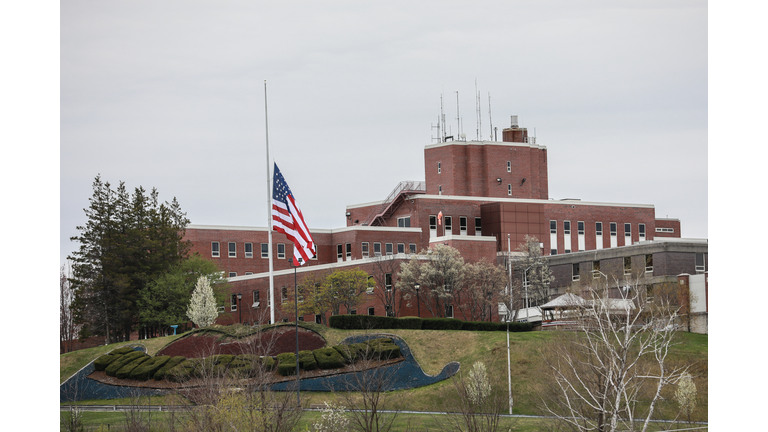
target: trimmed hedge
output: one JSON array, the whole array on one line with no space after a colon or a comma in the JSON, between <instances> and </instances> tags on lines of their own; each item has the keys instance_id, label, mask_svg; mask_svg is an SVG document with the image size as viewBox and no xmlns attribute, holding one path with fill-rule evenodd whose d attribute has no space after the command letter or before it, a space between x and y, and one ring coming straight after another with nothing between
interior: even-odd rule
<instances>
[{"instance_id":1,"label":"trimmed hedge","mask_svg":"<svg viewBox=\"0 0 768 432\"><path fill-rule=\"evenodd\" d=\"M95 371L104 371L110 363L111 364L114 360L118 359L121 355L116 355L109 353L111 354L106 354L101 356L94 361L94 367Z\"/></svg>"},{"instance_id":2,"label":"trimmed hedge","mask_svg":"<svg viewBox=\"0 0 768 432\"><path fill-rule=\"evenodd\" d=\"M287 376L296 374L296 360L295 353L287 353L281 353L276 356L278 363L278 373L282 376Z\"/></svg>"},{"instance_id":3,"label":"trimmed hedge","mask_svg":"<svg viewBox=\"0 0 768 432\"><path fill-rule=\"evenodd\" d=\"M458 330L481 331L506 331L508 324L499 322L478 322L466 321L450 318L429 318L407 317L398 318L382 316L356 315L334 315L329 318L329 327L348 330L361 329L413 329L436 330ZM509 323L509 331L514 332L531 331L533 327L531 323Z\"/></svg>"},{"instance_id":4,"label":"trimmed hedge","mask_svg":"<svg viewBox=\"0 0 768 432\"><path fill-rule=\"evenodd\" d=\"M180 363L187 359L183 356L174 356L169 359L160 369L155 372L153 378L156 380L161 380L166 379L169 371Z\"/></svg>"},{"instance_id":5,"label":"trimmed hedge","mask_svg":"<svg viewBox=\"0 0 768 432\"><path fill-rule=\"evenodd\" d=\"M303 350L298 352L299 358L300 368L308 371L317 369L318 365L316 360L311 350Z\"/></svg>"},{"instance_id":6,"label":"trimmed hedge","mask_svg":"<svg viewBox=\"0 0 768 432\"><path fill-rule=\"evenodd\" d=\"M129 377L132 370L152 357L142 352L142 355L127 363L117 371L116 376L117 378L124 379Z\"/></svg>"},{"instance_id":7,"label":"trimmed hedge","mask_svg":"<svg viewBox=\"0 0 768 432\"><path fill-rule=\"evenodd\" d=\"M317 364L320 369L335 369L343 367L345 364L345 360L341 353L333 348L329 347L327 348L321 348L312 351Z\"/></svg>"},{"instance_id":8,"label":"trimmed hedge","mask_svg":"<svg viewBox=\"0 0 768 432\"><path fill-rule=\"evenodd\" d=\"M129 363L136 359L147 355L140 351L135 351L131 350L129 353L121 355L116 359L109 364L105 369L106 374L109 376L116 377L117 372L124 366Z\"/></svg>"},{"instance_id":9,"label":"trimmed hedge","mask_svg":"<svg viewBox=\"0 0 768 432\"><path fill-rule=\"evenodd\" d=\"M195 371L198 366L202 363L202 359L186 359L181 362L169 370L166 374L166 378L172 381L177 382L183 382L195 376Z\"/></svg>"},{"instance_id":10,"label":"trimmed hedge","mask_svg":"<svg viewBox=\"0 0 768 432\"><path fill-rule=\"evenodd\" d=\"M168 362L172 358L169 356L159 356L157 357L152 357L142 363L131 371L129 377L132 379L144 381L148 380L153 377L156 372Z\"/></svg>"}]
</instances>

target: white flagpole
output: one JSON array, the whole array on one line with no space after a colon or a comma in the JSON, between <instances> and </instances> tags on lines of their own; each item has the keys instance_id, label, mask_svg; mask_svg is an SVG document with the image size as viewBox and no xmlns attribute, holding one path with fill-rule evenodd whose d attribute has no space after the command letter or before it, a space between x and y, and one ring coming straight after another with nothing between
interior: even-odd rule
<instances>
[{"instance_id":1,"label":"white flagpole","mask_svg":"<svg viewBox=\"0 0 768 432\"><path fill-rule=\"evenodd\" d=\"M270 324L275 323L274 302L274 288L272 252L272 231L273 227L272 222L272 177L270 174L271 170L269 154L268 127L267 104L267 92L266 79L264 85L265 111L266 154L267 178L267 199L268 221L268 243L269 277L269 289L270 319Z\"/></svg>"}]
</instances>

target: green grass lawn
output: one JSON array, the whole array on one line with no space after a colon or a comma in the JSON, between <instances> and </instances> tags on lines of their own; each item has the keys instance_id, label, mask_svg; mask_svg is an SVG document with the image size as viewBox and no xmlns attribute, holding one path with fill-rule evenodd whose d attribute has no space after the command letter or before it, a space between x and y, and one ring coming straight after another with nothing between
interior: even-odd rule
<instances>
[{"instance_id":1,"label":"green grass lawn","mask_svg":"<svg viewBox=\"0 0 768 432\"><path fill-rule=\"evenodd\" d=\"M458 361L461 365L461 372L466 372L476 360L486 364L493 385L507 392L507 363L506 332L443 331L429 330L383 330L376 333L393 333L403 338L426 373L433 375L439 373L449 361ZM515 414L534 415L545 415L540 397L545 391L551 378L541 355L556 336L556 332L526 332L522 333L510 333L510 367ZM708 336L681 332L679 344L674 346L669 359L674 362L690 364L698 396L694 420L707 422L708 398ZM389 393L382 409L404 409L416 411L440 411L444 409L444 401L456 393L451 382L447 380L436 384L414 389ZM61 355L61 382L74 373L89 362L106 352L127 343L110 345ZM363 333L361 331L332 329L314 324L312 328L321 333L330 345L337 344L347 336ZM673 418L677 411L672 397L673 387L666 395L669 400L660 404L654 417ZM301 396L312 403L321 404L325 401L341 402L337 394L318 392ZM178 336L159 338L139 341L153 354ZM116 401L99 401L90 403L109 404L123 404ZM538 430L534 429L517 429L511 430ZM152 402L158 404L163 404L168 402Z\"/></svg>"}]
</instances>

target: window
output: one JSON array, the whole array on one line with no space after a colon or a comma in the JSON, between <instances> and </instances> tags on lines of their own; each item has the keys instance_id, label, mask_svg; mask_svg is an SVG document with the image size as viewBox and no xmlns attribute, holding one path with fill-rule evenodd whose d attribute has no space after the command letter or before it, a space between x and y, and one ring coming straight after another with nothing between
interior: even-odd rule
<instances>
[{"instance_id":1,"label":"window","mask_svg":"<svg viewBox=\"0 0 768 432\"><path fill-rule=\"evenodd\" d=\"M390 273L386 273L385 276L385 287L386 291L391 291L392 289L392 274Z\"/></svg>"},{"instance_id":2,"label":"window","mask_svg":"<svg viewBox=\"0 0 768 432\"><path fill-rule=\"evenodd\" d=\"M436 230L437 228L437 216L435 215L430 215L429 218L429 229L432 230Z\"/></svg>"},{"instance_id":3,"label":"window","mask_svg":"<svg viewBox=\"0 0 768 432\"><path fill-rule=\"evenodd\" d=\"M646 237L645 236L645 224L638 224L638 227L639 235L642 238Z\"/></svg>"},{"instance_id":4,"label":"window","mask_svg":"<svg viewBox=\"0 0 768 432\"><path fill-rule=\"evenodd\" d=\"M624 257L623 259L624 275L631 275L632 266L631 265L631 257Z\"/></svg>"},{"instance_id":5,"label":"window","mask_svg":"<svg viewBox=\"0 0 768 432\"><path fill-rule=\"evenodd\" d=\"M211 245L211 249L212 257L219 257L220 255L220 247L219 242L212 242Z\"/></svg>"},{"instance_id":6,"label":"window","mask_svg":"<svg viewBox=\"0 0 768 432\"><path fill-rule=\"evenodd\" d=\"M664 233L674 233L674 228L660 227L656 227L655 230L655 232Z\"/></svg>"},{"instance_id":7,"label":"window","mask_svg":"<svg viewBox=\"0 0 768 432\"><path fill-rule=\"evenodd\" d=\"M511 172L511 161L507 161L507 172Z\"/></svg>"},{"instance_id":8,"label":"window","mask_svg":"<svg viewBox=\"0 0 768 432\"><path fill-rule=\"evenodd\" d=\"M707 254L701 253L696 253L695 256L695 271L698 273L702 273L706 271L706 262Z\"/></svg>"},{"instance_id":9,"label":"window","mask_svg":"<svg viewBox=\"0 0 768 432\"><path fill-rule=\"evenodd\" d=\"M653 271L653 255L651 254L646 254L645 257L645 272L648 273L652 273Z\"/></svg>"},{"instance_id":10,"label":"window","mask_svg":"<svg viewBox=\"0 0 768 432\"><path fill-rule=\"evenodd\" d=\"M361 243L362 257L365 258L369 257L369 243L367 242L363 242Z\"/></svg>"},{"instance_id":11,"label":"window","mask_svg":"<svg viewBox=\"0 0 768 432\"><path fill-rule=\"evenodd\" d=\"M375 308L373 307L368 307L368 315L375 315Z\"/></svg>"},{"instance_id":12,"label":"window","mask_svg":"<svg viewBox=\"0 0 768 432\"><path fill-rule=\"evenodd\" d=\"M440 174L441 174L441 162L438 162L437 165L437 173Z\"/></svg>"},{"instance_id":13,"label":"window","mask_svg":"<svg viewBox=\"0 0 768 432\"><path fill-rule=\"evenodd\" d=\"M550 233L552 234L556 234L557 232L557 221L553 220L551 220L550 223Z\"/></svg>"},{"instance_id":14,"label":"window","mask_svg":"<svg viewBox=\"0 0 768 432\"><path fill-rule=\"evenodd\" d=\"M315 317L315 323L318 324L322 324L322 315L318 314L316 314Z\"/></svg>"},{"instance_id":15,"label":"window","mask_svg":"<svg viewBox=\"0 0 768 432\"><path fill-rule=\"evenodd\" d=\"M476 217L475 220L475 235L477 236L481 236L482 234L482 230L481 226L482 226L480 217Z\"/></svg>"},{"instance_id":16,"label":"window","mask_svg":"<svg viewBox=\"0 0 768 432\"><path fill-rule=\"evenodd\" d=\"M357 314L357 310L355 309L351 309L350 313L351 315L355 315Z\"/></svg>"},{"instance_id":17,"label":"window","mask_svg":"<svg viewBox=\"0 0 768 432\"><path fill-rule=\"evenodd\" d=\"M352 252L351 243L347 243L345 246L346 250L346 259L349 260L350 260L352 256Z\"/></svg>"},{"instance_id":18,"label":"window","mask_svg":"<svg viewBox=\"0 0 768 432\"><path fill-rule=\"evenodd\" d=\"M228 276L229 278L236 277L236 272L228 272Z\"/></svg>"},{"instance_id":19,"label":"window","mask_svg":"<svg viewBox=\"0 0 768 432\"><path fill-rule=\"evenodd\" d=\"M632 243L631 238L631 224L629 223L625 223L624 225L625 245L629 245Z\"/></svg>"},{"instance_id":20,"label":"window","mask_svg":"<svg viewBox=\"0 0 768 432\"><path fill-rule=\"evenodd\" d=\"M409 252L413 254L417 253L417 251L416 244L411 243L410 245L409 243Z\"/></svg>"},{"instance_id":21,"label":"window","mask_svg":"<svg viewBox=\"0 0 768 432\"><path fill-rule=\"evenodd\" d=\"M252 293L253 299L253 303L252 307L257 308L260 306L260 292L255 290Z\"/></svg>"},{"instance_id":22,"label":"window","mask_svg":"<svg viewBox=\"0 0 768 432\"><path fill-rule=\"evenodd\" d=\"M580 279L579 263L576 263L572 264L572 281L579 281Z\"/></svg>"},{"instance_id":23,"label":"window","mask_svg":"<svg viewBox=\"0 0 768 432\"><path fill-rule=\"evenodd\" d=\"M228 245L228 257L232 258L236 257L236 243L234 242L229 242Z\"/></svg>"},{"instance_id":24,"label":"window","mask_svg":"<svg viewBox=\"0 0 768 432\"><path fill-rule=\"evenodd\" d=\"M381 245L379 242L375 242L374 245L374 256L381 256Z\"/></svg>"},{"instance_id":25,"label":"window","mask_svg":"<svg viewBox=\"0 0 768 432\"><path fill-rule=\"evenodd\" d=\"M440 184L438 187L438 195L442 195L442 187Z\"/></svg>"},{"instance_id":26,"label":"window","mask_svg":"<svg viewBox=\"0 0 768 432\"><path fill-rule=\"evenodd\" d=\"M445 308L445 316L448 318L454 318L453 311L453 306L451 305L446 305Z\"/></svg>"},{"instance_id":27,"label":"window","mask_svg":"<svg viewBox=\"0 0 768 432\"><path fill-rule=\"evenodd\" d=\"M610 236L612 237L616 237L617 235L617 223L613 222L611 222L610 225Z\"/></svg>"},{"instance_id":28,"label":"window","mask_svg":"<svg viewBox=\"0 0 768 432\"><path fill-rule=\"evenodd\" d=\"M337 259L338 261L342 261L343 259L343 249L341 244L338 244L337 247Z\"/></svg>"},{"instance_id":29,"label":"window","mask_svg":"<svg viewBox=\"0 0 768 432\"><path fill-rule=\"evenodd\" d=\"M369 275L368 278L368 287L366 290L366 294L373 294L374 292L375 287L376 283L374 277L371 275Z\"/></svg>"},{"instance_id":30,"label":"window","mask_svg":"<svg viewBox=\"0 0 768 432\"><path fill-rule=\"evenodd\" d=\"M280 259L285 259L286 255L286 253L285 244L279 243L277 245L277 258Z\"/></svg>"},{"instance_id":31,"label":"window","mask_svg":"<svg viewBox=\"0 0 768 432\"><path fill-rule=\"evenodd\" d=\"M281 300L284 302L288 300L288 288L284 286L284 287L281 288Z\"/></svg>"},{"instance_id":32,"label":"window","mask_svg":"<svg viewBox=\"0 0 768 432\"><path fill-rule=\"evenodd\" d=\"M596 279L602 276L602 274L600 270L600 261L593 261L592 266L593 270L592 271L593 275L593 279Z\"/></svg>"},{"instance_id":33,"label":"window","mask_svg":"<svg viewBox=\"0 0 768 432\"><path fill-rule=\"evenodd\" d=\"M397 253L400 254L404 254L405 252L405 247L404 243L398 243L397 246Z\"/></svg>"},{"instance_id":34,"label":"window","mask_svg":"<svg viewBox=\"0 0 768 432\"><path fill-rule=\"evenodd\" d=\"M467 218L463 216L461 216L460 219L460 235L466 235L467 231Z\"/></svg>"},{"instance_id":35,"label":"window","mask_svg":"<svg viewBox=\"0 0 768 432\"><path fill-rule=\"evenodd\" d=\"M386 243L385 245L386 251L386 255L393 255L393 244L391 243Z\"/></svg>"},{"instance_id":36,"label":"window","mask_svg":"<svg viewBox=\"0 0 768 432\"><path fill-rule=\"evenodd\" d=\"M585 226L583 221L579 221L578 223L577 221L577 234L580 235L584 235L585 233Z\"/></svg>"},{"instance_id":37,"label":"window","mask_svg":"<svg viewBox=\"0 0 768 432\"><path fill-rule=\"evenodd\" d=\"M251 243L245 243L244 245L244 249L245 257L248 258L253 258L253 244Z\"/></svg>"},{"instance_id":38,"label":"window","mask_svg":"<svg viewBox=\"0 0 768 432\"><path fill-rule=\"evenodd\" d=\"M602 222L596 222L595 225L596 235L602 235L603 225L602 227Z\"/></svg>"},{"instance_id":39,"label":"window","mask_svg":"<svg viewBox=\"0 0 768 432\"><path fill-rule=\"evenodd\" d=\"M512 189L511 184L508 184L508 195L511 196L512 194Z\"/></svg>"},{"instance_id":40,"label":"window","mask_svg":"<svg viewBox=\"0 0 768 432\"><path fill-rule=\"evenodd\" d=\"M410 216L406 217L404 217L398 218L398 227L409 227L411 226L410 221Z\"/></svg>"},{"instance_id":41,"label":"window","mask_svg":"<svg viewBox=\"0 0 768 432\"><path fill-rule=\"evenodd\" d=\"M564 230L564 234L569 235L571 234L571 226L570 221L565 221L563 222Z\"/></svg>"},{"instance_id":42,"label":"window","mask_svg":"<svg viewBox=\"0 0 768 432\"><path fill-rule=\"evenodd\" d=\"M451 234L452 232L452 217L450 216L444 216L444 226L445 234Z\"/></svg>"},{"instance_id":43,"label":"window","mask_svg":"<svg viewBox=\"0 0 768 432\"><path fill-rule=\"evenodd\" d=\"M253 275L253 272L245 272L245 275Z\"/></svg>"},{"instance_id":44,"label":"window","mask_svg":"<svg viewBox=\"0 0 768 432\"><path fill-rule=\"evenodd\" d=\"M236 311L237 309L237 296L236 294L232 294L231 297L231 303L230 308L232 312Z\"/></svg>"},{"instance_id":45,"label":"window","mask_svg":"<svg viewBox=\"0 0 768 432\"><path fill-rule=\"evenodd\" d=\"M220 313L220 314L225 312L225 306L223 305L218 307L218 313Z\"/></svg>"},{"instance_id":46,"label":"window","mask_svg":"<svg viewBox=\"0 0 768 432\"><path fill-rule=\"evenodd\" d=\"M266 243L261 243L261 257L264 258L269 258L269 245Z\"/></svg>"}]
</instances>

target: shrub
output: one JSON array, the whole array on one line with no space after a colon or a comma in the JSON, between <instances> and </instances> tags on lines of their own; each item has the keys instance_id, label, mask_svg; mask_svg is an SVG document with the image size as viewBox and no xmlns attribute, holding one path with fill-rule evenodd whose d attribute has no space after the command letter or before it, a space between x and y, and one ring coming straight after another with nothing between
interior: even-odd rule
<instances>
[{"instance_id":1,"label":"shrub","mask_svg":"<svg viewBox=\"0 0 768 432\"><path fill-rule=\"evenodd\" d=\"M96 371L104 371L108 365L112 363L112 362L117 359L122 355L116 355L111 353L107 354L101 356L94 361L94 367Z\"/></svg>"},{"instance_id":2,"label":"shrub","mask_svg":"<svg viewBox=\"0 0 768 432\"><path fill-rule=\"evenodd\" d=\"M133 347L129 346L125 346L121 347L111 351L110 354L120 355L127 354L131 352L135 351Z\"/></svg>"},{"instance_id":3,"label":"shrub","mask_svg":"<svg viewBox=\"0 0 768 432\"><path fill-rule=\"evenodd\" d=\"M131 371L129 377L132 379L144 381L148 380L153 377L155 373L167 363L172 358L169 356L159 356L157 357L152 357L142 363Z\"/></svg>"},{"instance_id":4,"label":"shrub","mask_svg":"<svg viewBox=\"0 0 768 432\"><path fill-rule=\"evenodd\" d=\"M356 352L351 349L349 345L336 345L331 348L336 350L343 358L345 363L349 364L355 360L356 356Z\"/></svg>"},{"instance_id":5,"label":"shrub","mask_svg":"<svg viewBox=\"0 0 768 432\"><path fill-rule=\"evenodd\" d=\"M195 376L195 371L201 363L201 359L186 359L181 362L172 368L167 372L166 377L172 381L177 382L183 382Z\"/></svg>"},{"instance_id":6,"label":"shrub","mask_svg":"<svg viewBox=\"0 0 768 432\"><path fill-rule=\"evenodd\" d=\"M276 356L278 363L278 373L282 376L287 376L292 375L296 373L296 362L295 353L289 353L281 353Z\"/></svg>"},{"instance_id":7,"label":"shrub","mask_svg":"<svg viewBox=\"0 0 768 432\"><path fill-rule=\"evenodd\" d=\"M318 365L312 352L308 350L299 351L299 358L300 368L308 371L317 369Z\"/></svg>"},{"instance_id":8,"label":"shrub","mask_svg":"<svg viewBox=\"0 0 768 432\"><path fill-rule=\"evenodd\" d=\"M116 374L116 378L124 379L129 377L132 370L149 359L152 358L144 353L141 353L142 355L127 363L118 370Z\"/></svg>"},{"instance_id":9,"label":"shrub","mask_svg":"<svg viewBox=\"0 0 768 432\"><path fill-rule=\"evenodd\" d=\"M333 348L329 347L330 348L323 348L317 349L312 352L319 368L322 369L334 369L343 367L345 363L345 359L340 352Z\"/></svg>"},{"instance_id":10,"label":"shrub","mask_svg":"<svg viewBox=\"0 0 768 432\"><path fill-rule=\"evenodd\" d=\"M494 322L482 321L463 321L462 323L461 330L476 331L497 331L498 329L499 323Z\"/></svg>"},{"instance_id":11,"label":"shrub","mask_svg":"<svg viewBox=\"0 0 768 432\"><path fill-rule=\"evenodd\" d=\"M373 346L374 359L391 359L400 357L401 355L400 347L393 343L384 343L380 344L374 345Z\"/></svg>"},{"instance_id":12,"label":"shrub","mask_svg":"<svg viewBox=\"0 0 768 432\"><path fill-rule=\"evenodd\" d=\"M180 363L187 359L183 356L173 356L158 370L154 374L153 378L156 380L161 380L166 378L169 371Z\"/></svg>"},{"instance_id":13,"label":"shrub","mask_svg":"<svg viewBox=\"0 0 768 432\"><path fill-rule=\"evenodd\" d=\"M108 376L115 377L118 371L125 365L140 357L146 356L146 354L140 351L135 351L131 350L131 352L122 355L118 358L113 361L106 367L105 371Z\"/></svg>"},{"instance_id":14,"label":"shrub","mask_svg":"<svg viewBox=\"0 0 768 432\"><path fill-rule=\"evenodd\" d=\"M462 321L457 319L449 318L427 318L422 320L422 329L429 330L461 330L462 325Z\"/></svg>"},{"instance_id":15,"label":"shrub","mask_svg":"<svg viewBox=\"0 0 768 432\"><path fill-rule=\"evenodd\" d=\"M422 318L418 317L404 317L398 319L398 327L396 328L403 329L418 329L416 330L422 329Z\"/></svg>"}]
</instances>

